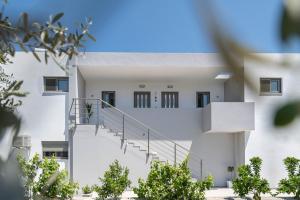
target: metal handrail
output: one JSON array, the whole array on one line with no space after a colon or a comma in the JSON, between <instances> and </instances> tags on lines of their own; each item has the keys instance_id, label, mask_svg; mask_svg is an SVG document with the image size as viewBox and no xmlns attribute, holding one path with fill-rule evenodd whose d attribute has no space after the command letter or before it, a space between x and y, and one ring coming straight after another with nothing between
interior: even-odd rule
<instances>
[{"instance_id":1,"label":"metal handrail","mask_svg":"<svg viewBox=\"0 0 300 200\"><path fill-rule=\"evenodd\" d=\"M127 120L128 119L132 120L135 124L136 125L132 124L137 128L139 127L136 124L138 124L140 128L143 128L147 130L145 137L148 138L146 142L147 150L149 156L150 154L150 135L155 138L163 138L162 142L164 142L169 148L173 148L174 152L174 164L176 165L177 162L180 155L180 153L185 154L189 156L189 160L193 160L197 162L199 161L200 163L200 176L202 180L202 163L203 159L198 156L195 152L192 152L188 149L179 144L167 137L163 135L156 130L147 125L125 112L117 108L105 101L99 98L73 98L70 109L69 113L69 117L71 115L72 107L75 106L75 125L77 120L76 115L76 110L79 109L79 110L84 108L77 107L76 105L81 105L80 104L80 100L85 101L96 101L97 111L97 123L99 123L99 103L102 103L109 107L104 109L111 109L116 111L122 115L121 124L122 122L122 128L121 132L123 132L122 136L122 140L124 143L125 137L125 116ZM96 105L93 102L92 105ZM79 100L78 104L77 103L78 99ZM109 111L111 110L106 110ZM80 115L79 118L80 120ZM192 157L190 156L193 155Z\"/></svg>"},{"instance_id":2,"label":"metal handrail","mask_svg":"<svg viewBox=\"0 0 300 200\"><path fill-rule=\"evenodd\" d=\"M146 129L149 129L150 131L155 133L161 137L165 138L168 141L174 144L175 146L175 144L179 147L187 151L189 151L188 149L184 147L179 144L176 143L165 136L161 134L156 130L155 130L147 125L146 125L142 122L138 120L132 116L128 114L123 111L122 111L110 104L103 100L99 98L75 98L72 100L98 100L102 103L106 104L106 105L115 110L135 121Z\"/></svg>"}]
</instances>

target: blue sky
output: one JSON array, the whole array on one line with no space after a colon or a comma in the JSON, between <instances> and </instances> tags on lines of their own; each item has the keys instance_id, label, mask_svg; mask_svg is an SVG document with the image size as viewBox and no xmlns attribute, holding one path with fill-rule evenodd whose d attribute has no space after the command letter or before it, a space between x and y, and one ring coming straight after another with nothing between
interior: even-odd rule
<instances>
[{"instance_id":1,"label":"blue sky","mask_svg":"<svg viewBox=\"0 0 300 200\"><path fill-rule=\"evenodd\" d=\"M18 16L22 11L31 12L34 19L47 19L50 14L61 12L65 13L63 22L71 27L75 27L75 22L85 21L85 17L92 17L93 21L91 32L97 39L97 42L88 42L86 45L88 51L129 52L215 52L217 51L213 46L205 25L197 20L196 8L194 4L195 0L20 0L10 0L5 11L8 15ZM224 27L238 40L252 47L258 52L281 52L285 51L296 52L300 52L300 45L295 45L288 48L281 45L279 37L279 26L278 22L281 12L282 0L208 0L213 2L218 18Z\"/></svg>"}]
</instances>

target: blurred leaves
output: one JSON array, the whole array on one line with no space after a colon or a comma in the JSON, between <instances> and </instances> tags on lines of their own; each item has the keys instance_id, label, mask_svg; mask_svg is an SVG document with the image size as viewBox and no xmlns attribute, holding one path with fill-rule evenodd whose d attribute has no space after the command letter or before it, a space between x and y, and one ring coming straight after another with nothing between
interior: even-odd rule
<instances>
[{"instance_id":1,"label":"blurred leaves","mask_svg":"<svg viewBox=\"0 0 300 200\"><path fill-rule=\"evenodd\" d=\"M299 116L300 116L300 101L295 101L293 102L289 102L285 104L278 108L275 114L274 120L273 121L274 125L278 127L283 126L289 125L291 123Z\"/></svg>"},{"instance_id":2,"label":"blurred leaves","mask_svg":"<svg viewBox=\"0 0 300 200\"><path fill-rule=\"evenodd\" d=\"M289 39L296 36L300 37L300 14L299 16L300 11L300 6L298 2L299 0L286 0L285 6L283 6L283 8L281 20L281 29L280 33L282 41L285 43L287 43ZM292 7L298 6L299 8L296 7L296 9ZM298 14L294 12L299 12Z\"/></svg>"}]
</instances>

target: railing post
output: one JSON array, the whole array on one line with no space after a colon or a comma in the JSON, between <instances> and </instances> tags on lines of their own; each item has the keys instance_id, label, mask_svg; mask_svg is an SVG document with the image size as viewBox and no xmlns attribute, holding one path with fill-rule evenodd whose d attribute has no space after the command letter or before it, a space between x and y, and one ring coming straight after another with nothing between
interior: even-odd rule
<instances>
[{"instance_id":1,"label":"railing post","mask_svg":"<svg viewBox=\"0 0 300 200\"><path fill-rule=\"evenodd\" d=\"M202 171L203 167L203 163L201 158L200 161L200 177L202 181L203 179L203 169Z\"/></svg>"},{"instance_id":2,"label":"railing post","mask_svg":"<svg viewBox=\"0 0 300 200\"><path fill-rule=\"evenodd\" d=\"M149 157L150 154L150 129L148 129L147 132L147 153Z\"/></svg>"},{"instance_id":3,"label":"railing post","mask_svg":"<svg viewBox=\"0 0 300 200\"><path fill-rule=\"evenodd\" d=\"M178 144L174 143L174 166L176 166L177 162L177 153L176 155L177 151L176 153L177 149L177 145Z\"/></svg>"},{"instance_id":4,"label":"railing post","mask_svg":"<svg viewBox=\"0 0 300 200\"><path fill-rule=\"evenodd\" d=\"M122 118L122 142L126 141L125 140L125 116L123 113Z\"/></svg>"},{"instance_id":5,"label":"railing post","mask_svg":"<svg viewBox=\"0 0 300 200\"><path fill-rule=\"evenodd\" d=\"M75 127L77 124L77 107L76 103L77 105L76 98L74 98L74 104L75 108L74 106L75 110Z\"/></svg>"},{"instance_id":6,"label":"railing post","mask_svg":"<svg viewBox=\"0 0 300 200\"><path fill-rule=\"evenodd\" d=\"M99 115L99 101L97 98L96 102L97 116L97 123L96 123L98 127L100 122Z\"/></svg>"}]
</instances>

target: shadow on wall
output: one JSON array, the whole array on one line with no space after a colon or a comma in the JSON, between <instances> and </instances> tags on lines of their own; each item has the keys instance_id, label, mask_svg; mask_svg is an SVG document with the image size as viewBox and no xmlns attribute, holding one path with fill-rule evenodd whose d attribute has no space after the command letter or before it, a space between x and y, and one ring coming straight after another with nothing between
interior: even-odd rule
<instances>
[{"instance_id":1,"label":"shadow on wall","mask_svg":"<svg viewBox=\"0 0 300 200\"><path fill-rule=\"evenodd\" d=\"M215 186L226 186L226 181L230 178L230 174L227 171L228 166L234 166L235 161L234 156L234 133L210 133L208 134L200 134L195 137L191 145L190 151L195 152L197 157L202 159L202 176L203 178L211 174L214 178ZM199 163L191 162L190 165L192 172L196 177L201 178L201 165L199 161Z\"/></svg>"}]
</instances>

